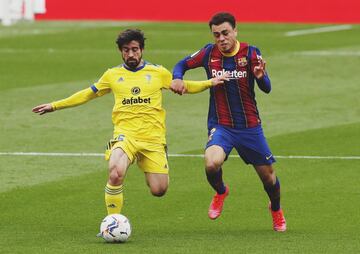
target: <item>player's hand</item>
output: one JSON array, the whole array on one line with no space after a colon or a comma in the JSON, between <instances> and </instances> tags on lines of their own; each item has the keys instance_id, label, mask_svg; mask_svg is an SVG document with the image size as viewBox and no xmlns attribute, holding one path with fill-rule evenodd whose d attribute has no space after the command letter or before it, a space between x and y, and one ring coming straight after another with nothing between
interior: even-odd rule
<instances>
[{"instance_id":1,"label":"player's hand","mask_svg":"<svg viewBox=\"0 0 360 254\"><path fill-rule=\"evenodd\" d=\"M215 86L224 84L225 81L229 81L229 73L226 72L220 76L212 78L211 80L212 86Z\"/></svg>"},{"instance_id":2,"label":"player's hand","mask_svg":"<svg viewBox=\"0 0 360 254\"><path fill-rule=\"evenodd\" d=\"M261 58L259 58L258 61L258 66L257 64L254 68L254 74L257 79L261 79L266 73L265 66L266 65L266 61Z\"/></svg>"},{"instance_id":3,"label":"player's hand","mask_svg":"<svg viewBox=\"0 0 360 254\"><path fill-rule=\"evenodd\" d=\"M186 88L183 80L179 79L175 79L173 80L172 81L170 86L170 90L177 94L182 95L185 93L186 93Z\"/></svg>"},{"instance_id":4,"label":"player's hand","mask_svg":"<svg viewBox=\"0 0 360 254\"><path fill-rule=\"evenodd\" d=\"M37 113L40 115L42 115L49 112L53 112L54 110L51 105L50 103L46 104L42 104L37 106L32 109L32 112Z\"/></svg>"}]
</instances>

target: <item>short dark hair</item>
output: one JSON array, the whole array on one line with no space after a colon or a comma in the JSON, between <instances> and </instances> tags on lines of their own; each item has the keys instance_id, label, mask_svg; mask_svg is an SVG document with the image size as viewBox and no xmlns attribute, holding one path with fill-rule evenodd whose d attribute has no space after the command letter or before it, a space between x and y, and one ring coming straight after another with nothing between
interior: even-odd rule
<instances>
[{"instance_id":1,"label":"short dark hair","mask_svg":"<svg viewBox=\"0 0 360 254\"><path fill-rule=\"evenodd\" d=\"M126 29L118 35L118 37L116 41L116 45L117 44L119 49L122 50L122 48L124 45L129 43L134 40L135 42L136 40L139 44L141 49L144 49L145 43L145 39L144 34L141 30L137 29Z\"/></svg>"},{"instance_id":2,"label":"short dark hair","mask_svg":"<svg viewBox=\"0 0 360 254\"><path fill-rule=\"evenodd\" d=\"M232 14L225 12L219 12L213 16L209 22L209 26L211 30L212 25L219 25L225 22L231 23L230 24L234 29L236 26L236 22L235 18Z\"/></svg>"}]
</instances>

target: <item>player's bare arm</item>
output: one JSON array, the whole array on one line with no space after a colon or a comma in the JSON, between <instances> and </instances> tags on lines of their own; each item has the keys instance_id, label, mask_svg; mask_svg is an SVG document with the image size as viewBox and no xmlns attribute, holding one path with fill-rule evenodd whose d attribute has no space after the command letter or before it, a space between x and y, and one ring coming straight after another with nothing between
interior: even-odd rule
<instances>
[{"instance_id":1,"label":"player's bare arm","mask_svg":"<svg viewBox=\"0 0 360 254\"><path fill-rule=\"evenodd\" d=\"M32 109L32 112L37 113L40 115L47 114L45 113L53 112L54 110L51 104L49 103L45 104L42 104L37 106Z\"/></svg>"}]
</instances>

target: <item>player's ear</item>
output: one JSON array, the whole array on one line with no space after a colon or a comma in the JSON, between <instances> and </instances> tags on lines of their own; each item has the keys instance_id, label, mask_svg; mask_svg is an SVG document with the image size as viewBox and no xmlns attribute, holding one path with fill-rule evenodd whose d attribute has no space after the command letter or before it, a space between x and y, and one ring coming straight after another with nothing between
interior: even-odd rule
<instances>
[{"instance_id":1,"label":"player's ear","mask_svg":"<svg viewBox=\"0 0 360 254\"><path fill-rule=\"evenodd\" d=\"M236 28L235 26L234 31L235 36L237 36L237 26Z\"/></svg>"}]
</instances>

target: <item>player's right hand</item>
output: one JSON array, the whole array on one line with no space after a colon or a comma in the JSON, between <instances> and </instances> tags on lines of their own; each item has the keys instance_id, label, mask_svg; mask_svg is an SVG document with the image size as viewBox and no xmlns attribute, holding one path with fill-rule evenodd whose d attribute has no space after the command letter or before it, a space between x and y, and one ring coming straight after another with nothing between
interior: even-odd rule
<instances>
[{"instance_id":1,"label":"player's right hand","mask_svg":"<svg viewBox=\"0 0 360 254\"><path fill-rule=\"evenodd\" d=\"M229 81L229 78L230 76L228 72L226 72L220 76L212 78L211 80L212 84L212 86L215 86L224 84L225 81Z\"/></svg>"},{"instance_id":2,"label":"player's right hand","mask_svg":"<svg viewBox=\"0 0 360 254\"><path fill-rule=\"evenodd\" d=\"M49 103L47 104L42 104L37 106L32 109L32 112L37 113L40 115L42 115L49 112L53 112L54 110L51 104Z\"/></svg>"},{"instance_id":3,"label":"player's right hand","mask_svg":"<svg viewBox=\"0 0 360 254\"><path fill-rule=\"evenodd\" d=\"M172 80L172 81L170 85L170 90L177 94L182 95L185 93L186 93L186 88L183 80L179 79L176 79Z\"/></svg>"}]
</instances>

